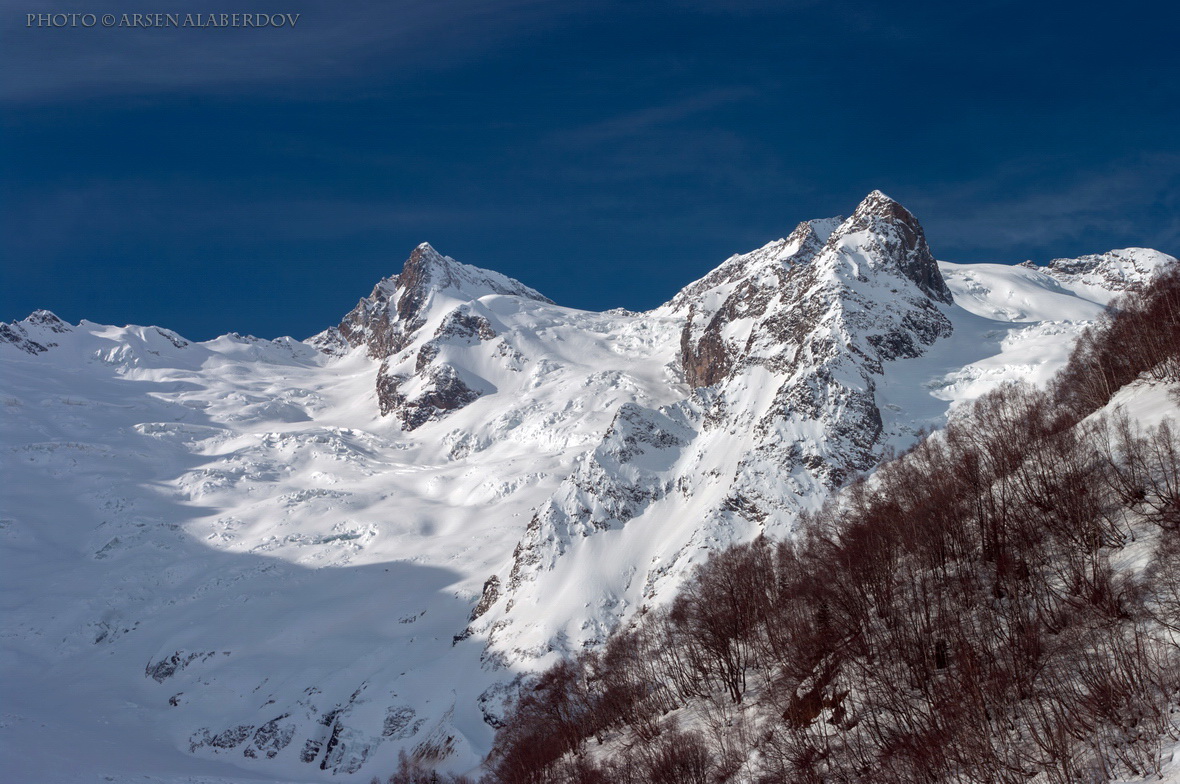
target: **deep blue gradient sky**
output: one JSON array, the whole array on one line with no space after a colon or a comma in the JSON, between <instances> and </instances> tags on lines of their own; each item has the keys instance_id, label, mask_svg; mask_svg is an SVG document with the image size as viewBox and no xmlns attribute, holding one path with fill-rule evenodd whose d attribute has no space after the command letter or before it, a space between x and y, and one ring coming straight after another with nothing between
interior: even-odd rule
<instances>
[{"instance_id":1,"label":"deep blue gradient sky","mask_svg":"<svg viewBox=\"0 0 1180 784\"><path fill-rule=\"evenodd\" d=\"M401 2L199 4L129 0L107 4L29 1L0 18L0 196L3 206L0 320L18 319L43 306L72 321L159 324L198 340L229 331L305 337L333 323L424 240L461 261L500 270L573 307L652 308L729 256L787 234L799 220L848 213L871 188L883 189L919 215L937 257L958 261L1037 261L1138 244L1180 253L1180 15L1174 3L973 2L959 9L948 3L544 0ZM49 11L265 11L303 14L294 30L50 29L25 27L25 13Z\"/></svg>"}]
</instances>

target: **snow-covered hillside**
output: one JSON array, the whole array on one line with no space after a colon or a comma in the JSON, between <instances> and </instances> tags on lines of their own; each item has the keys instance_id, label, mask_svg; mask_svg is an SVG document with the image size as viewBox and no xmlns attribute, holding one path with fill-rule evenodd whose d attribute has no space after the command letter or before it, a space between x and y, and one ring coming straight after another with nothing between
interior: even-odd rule
<instances>
[{"instance_id":1,"label":"snow-covered hillside","mask_svg":"<svg viewBox=\"0 0 1180 784\"><path fill-rule=\"evenodd\" d=\"M305 342L228 335L194 344L165 329L63 323L46 310L0 328L4 495L0 510L4 587L0 743L10 781L363 781L390 769L403 748L456 772L474 768L486 752L515 678L602 638L624 617L667 598L708 551L764 532L787 535L798 512L946 417L949 408L1011 378L1045 379L1062 364L1077 333L1115 294L1141 283L1171 256L1134 248L1037 267L936 262L913 215L876 191L849 218L804 222L788 237L727 261L654 311L593 313L560 307L518 281L454 261L424 244L336 326Z\"/></svg>"}]
</instances>

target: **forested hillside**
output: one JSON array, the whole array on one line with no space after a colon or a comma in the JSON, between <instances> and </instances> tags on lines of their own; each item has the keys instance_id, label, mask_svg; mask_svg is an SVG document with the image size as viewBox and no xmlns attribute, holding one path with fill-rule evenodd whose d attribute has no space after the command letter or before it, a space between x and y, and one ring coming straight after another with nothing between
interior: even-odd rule
<instances>
[{"instance_id":1,"label":"forested hillside","mask_svg":"<svg viewBox=\"0 0 1180 784\"><path fill-rule=\"evenodd\" d=\"M1160 771L1162 747L1177 736L1180 674L1180 430L1171 418L1180 402L1180 271L1173 265L1143 291L1116 301L1101 322L1083 335L1066 367L1047 389L1008 384L959 409L950 424L802 520L797 536L781 542L763 538L713 555L668 606L651 608L606 643L548 670L525 693L498 736L487 779L498 784L553 782L695 784L715 782L1047 782L1068 784L1148 777ZM409 759L401 781L416 780Z\"/></svg>"}]
</instances>

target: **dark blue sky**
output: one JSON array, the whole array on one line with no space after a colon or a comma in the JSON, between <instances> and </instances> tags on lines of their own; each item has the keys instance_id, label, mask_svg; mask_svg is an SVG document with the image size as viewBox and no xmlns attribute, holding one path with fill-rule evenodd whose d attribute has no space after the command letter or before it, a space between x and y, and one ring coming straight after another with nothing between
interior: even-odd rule
<instances>
[{"instance_id":1,"label":"dark blue sky","mask_svg":"<svg viewBox=\"0 0 1180 784\"><path fill-rule=\"evenodd\" d=\"M424 239L460 261L504 271L572 307L653 307L727 257L788 233L799 220L847 213L873 187L898 198L921 218L937 257L951 260L1015 262L1142 245L1180 253L1180 14L1173 3L974 2L957 9L949 3L551 0L244 4L241 8L129 0L114 4L30 1L0 18L0 197L3 203L0 321L45 307L72 321L161 324L197 340L228 331L304 337L334 322ZM49 29L26 26L26 12L172 10L301 12L296 29Z\"/></svg>"}]
</instances>

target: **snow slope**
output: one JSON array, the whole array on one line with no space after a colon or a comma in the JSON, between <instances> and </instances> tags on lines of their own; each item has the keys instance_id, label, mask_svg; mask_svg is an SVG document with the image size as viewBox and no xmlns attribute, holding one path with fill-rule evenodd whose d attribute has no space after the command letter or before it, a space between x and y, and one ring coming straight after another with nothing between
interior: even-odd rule
<instances>
[{"instance_id":1,"label":"snow slope","mask_svg":"<svg viewBox=\"0 0 1180 784\"><path fill-rule=\"evenodd\" d=\"M1033 268L934 262L916 219L888 197L874 192L845 220L807 221L787 238L731 259L651 313L587 312L560 307L516 280L455 262L423 244L339 324L306 342L227 335L201 344L156 327L69 326L44 310L0 328L2 426L3 700L0 739L7 779L18 781L363 781L390 770L402 749L459 772L479 765L516 678L596 640L645 604L663 601L708 550L764 532L788 535L796 513L946 417L949 409L1008 378L1044 379L1064 361L1073 338L1113 295L1144 280L1170 256L1136 248Z\"/></svg>"}]
</instances>

